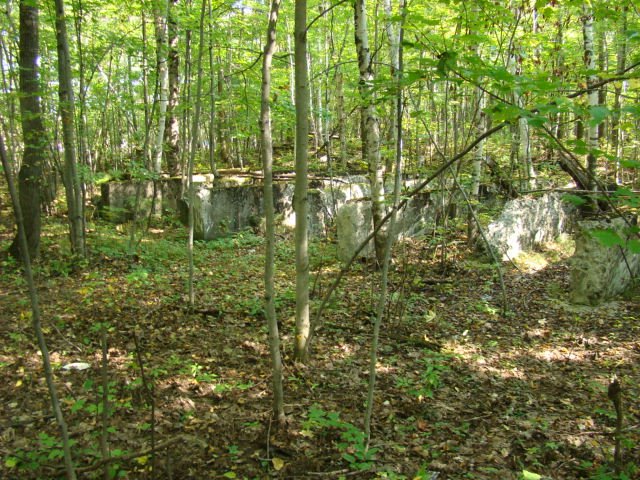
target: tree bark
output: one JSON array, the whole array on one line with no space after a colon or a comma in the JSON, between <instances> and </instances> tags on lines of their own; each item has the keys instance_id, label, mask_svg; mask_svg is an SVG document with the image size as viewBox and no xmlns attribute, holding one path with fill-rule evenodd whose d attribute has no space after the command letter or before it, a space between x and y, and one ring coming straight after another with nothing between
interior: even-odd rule
<instances>
[{"instance_id":1,"label":"tree bark","mask_svg":"<svg viewBox=\"0 0 640 480\"><path fill-rule=\"evenodd\" d=\"M199 29L199 47L197 61L196 97L193 121L190 152L189 156L187 176L188 188L188 227L189 231L188 236L188 267L189 271L188 282L188 291L189 305L193 309L195 302L194 275L193 242L194 244L194 210L195 192L193 178L193 173L196 154L198 146L198 136L202 102L202 83L203 71L202 62L204 46L204 24L207 0L201 0L201 11Z\"/></svg>"},{"instance_id":2,"label":"tree bark","mask_svg":"<svg viewBox=\"0 0 640 480\"><path fill-rule=\"evenodd\" d=\"M586 80L588 89L598 81L598 76L593 73L596 68L596 59L594 47L593 11L588 1L583 4L583 26L584 48L584 63L588 72ZM593 191L596 187L596 174L597 158L595 150L599 148L598 126L589 120L587 130L587 147L590 151L587 155L587 169L589 176L589 181L588 188ZM588 107L593 108L599 106L599 94L598 89L594 88L589 90L588 95Z\"/></svg>"},{"instance_id":3,"label":"tree bark","mask_svg":"<svg viewBox=\"0 0 640 480\"><path fill-rule=\"evenodd\" d=\"M0 134L0 160L5 173L14 209L18 232L19 250L22 260L25 278L28 288L31 307L31 317L33 330L41 353L45 379L48 389L53 412L62 437L62 446L67 480L73 480L77 478L71 454L71 446L66 423L62 411L54 379L50 358L41 323L41 313L37 291L31 267L31 260L29 256L24 219L15 185L5 149L4 138Z\"/></svg>"},{"instance_id":4,"label":"tree bark","mask_svg":"<svg viewBox=\"0 0 640 480\"><path fill-rule=\"evenodd\" d=\"M374 323L369 362L369 378L364 423L364 431L367 450L370 443L376 378L378 365L378 350L380 331L387 303L388 291L389 271L394 240L394 233L397 214L397 207L400 201L403 156L402 119L403 105L403 92L401 82L402 78L403 56L402 42L404 34L403 29L404 19L406 14L404 0L400 0L400 11L403 19L398 34L398 45L397 56L393 78L397 91L394 112L395 121L393 123L395 129L395 169L393 196L393 201L386 239L380 278L380 290Z\"/></svg>"},{"instance_id":5,"label":"tree bark","mask_svg":"<svg viewBox=\"0 0 640 480\"><path fill-rule=\"evenodd\" d=\"M358 59L359 75L359 90L362 104L361 108L363 128L362 134L363 142L363 156L368 165L369 179L371 187L371 197L373 224L374 230L379 225L385 213L384 206L384 187L383 178L384 170L381 164L379 122L374 102L373 84L374 78L369 46L366 5L364 0L356 0L354 4L355 36L355 42ZM376 258L379 264L383 262L385 244L383 235L379 233L374 239Z\"/></svg>"},{"instance_id":6,"label":"tree bark","mask_svg":"<svg viewBox=\"0 0 640 480\"><path fill-rule=\"evenodd\" d=\"M294 207L296 216L295 235L296 267L296 331L294 349L294 358L298 361L303 362L307 361L309 353L308 349L310 330L309 307L309 273L308 238L308 145L310 97L307 58L307 0L295 0L295 96L296 124L295 169L296 175L294 197Z\"/></svg>"},{"instance_id":7,"label":"tree bark","mask_svg":"<svg viewBox=\"0 0 640 480\"><path fill-rule=\"evenodd\" d=\"M611 135L611 144L613 152L616 157L615 176L615 180L617 184L623 184L622 171L620 163L623 153L623 132L620 127L621 111L623 104L623 93L626 89L627 81L619 81L614 84L614 101L613 112L610 135ZM627 45L626 33L628 22L628 7L624 6L621 16L620 24L616 33L616 71L618 75L622 75L626 67Z\"/></svg>"},{"instance_id":8,"label":"tree bark","mask_svg":"<svg viewBox=\"0 0 640 480\"><path fill-rule=\"evenodd\" d=\"M399 33L395 27L392 20L393 14L393 10L391 0L384 0L385 22L385 29L389 46L390 70L391 77L395 79L396 73L399 69ZM389 128L391 143L392 146L397 145L397 118L394 104L391 107L392 112L389 118ZM393 172L394 156L389 154L386 158L386 163L385 168L387 172Z\"/></svg>"},{"instance_id":9,"label":"tree bark","mask_svg":"<svg viewBox=\"0 0 640 480\"><path fill-rule=\"evenodd\" d=\"M216 125L216 93L214 59L214 25L212 15L211 1L209 1L208 11L209 25L209 48L208 46L210 76L209 87L210 108L209 121L209 143L208 156L211 173L217 176L216 153L217 148Z\"/></svg>"},{"instance_id":10,"label":"tree bark","mask_svg":"<svg viewBox=\"0 0 640 480\"><path fill-rule=\"evenodd\" d=\"M162 163L164 147L164 138L168 100L168 77L167 54L167 17L168 5L167 0L154 0L154 15L156 42L157 74L157 83L158 125L157 134L154 149L154 156L153 169L155 173L160 174L162 170Z\"/></svg>"},{"instance_id":11,"label":"tree bark","mask_svg":"<svg viewBox=\"0 0 640 480\"><path fill-rule=\"evenodd\" d=\"M20 108L24 147L22 164L20 168L18 181L20 206L24 217L24 228L29 257L34 260L39 254L41 227L41 194L42 172L46 154L45 131L42 119L38 65L39 49L39 35L38 8L29 0L22 0L20 4L19 37L19 58ZM9 248L9 252L16 260L21 258L19 238L17 234Z\"/></svg>"},{"instance_id":12,"label":"tree bark","mask_svg":"<svg viewBox=\"0 0 640 480\"><path fill-rule=\"evenodd\" d=\"M71 247L74 254L80 257L86 257L82 193L80 180L77 169L76 143L74 122L75 118L75 111L69 48L66 26L63 0L55 0L56 14L55 21L58 59L59 97L64 149L64 167L63 176L65 187L70 228Z\"/></svg>"},{"instance_id":13,"label":"tree bark","mask_svg":"<svg viewBox=\"0 0 640 480\"><path fill-rule=\"evenodd\" d=\"M276 29L280 0L272 0L267 33L267 37L264 49L262 71L261 108L260 128L262 139L262 158L264 177L264 206L266 226L266 243L264 281L265 289L265 311L269 334L269 343L272 366L273 404L273 412L280 424L284 423L285 419L283 399L282 362L280 351L280 340L275 307L275 289L274 285L275 271L275 217L273 195L273 147L270 111L271 75L271 66L276 47Z\"/></svg>"},{"instance_id":14,"label":"tree bark","mask_svg":"<svg viewBox=\"0 0 640 480\"><path fill-rule=\"evenodd\" d=\"M172 176L178 176L181 170L180 163L179 145L180 135L179 121L177 111L179 100L179 68L180 60L178 48L178 24L176 11L178 0L170 0L167 17L168 47L167 58L168 70L168 97L164 138L166 143L166 160L168 173Z\"/></svg>"}]
</instances>

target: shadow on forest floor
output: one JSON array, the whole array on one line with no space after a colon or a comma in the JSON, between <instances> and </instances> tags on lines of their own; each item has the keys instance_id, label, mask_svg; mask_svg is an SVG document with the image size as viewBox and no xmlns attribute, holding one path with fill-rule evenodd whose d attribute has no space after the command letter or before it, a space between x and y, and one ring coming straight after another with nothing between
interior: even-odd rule
<instances>
[{"instance_id":1,"label":"shadow on forest floor","mask_svg":"<svg viewBox=\"0 0 640 480\"><path fill-rule=\"evenodd\" d=\"M184 297L187 272L183 232L172 232L144 242L135 256L125 254L127 237L97 226L90 240L93 252L89 267L72 273L57 242L65 243L63 232L44 238L43 259L36 267L47 337L82 479L101 477L99 437L102 428L100 324L109 326L109 444L114 472L128 478L163 478L430 478L427 472L440 472L439 479L516 479L525 470L558 479L597 478L598 471L610 471L615 413L605 391L610 377L615 373L622 383L625 414L625 458L629 463L640 458L640 347L638 298L616 301L597 308L574 308L566 302L568 270L565 256L555 253L555 261L536 271L504 265L510 308L507 318L499 318L500 289L494 269L455 244L442 264L425 242L411 241L398 250L391 280L390 319L383 325L372 439L375 455L363 453L358 438L364 412L376 275L362 263L349 275L325 317L308 366L291 362L294 296L291 243L278 244L278 313L282 326L285 369L285 400L289 423L285 431L271 423L270 375L266 328L261 312L262 239L249 234L196 246L197 312L189 314ZM6 261L0 279L0 328L5 339L0 349L2 478L62 478L60 451L36 347L30 330L29 308L18 271ZM323 271L315 285L315 302L337 271L331 261L332 245L317 246L312 269ZM66 372L60 367L71 362L88 362L89 370ZM150 450L153 431L155 456Z\"/></svg>"}]
</instances>

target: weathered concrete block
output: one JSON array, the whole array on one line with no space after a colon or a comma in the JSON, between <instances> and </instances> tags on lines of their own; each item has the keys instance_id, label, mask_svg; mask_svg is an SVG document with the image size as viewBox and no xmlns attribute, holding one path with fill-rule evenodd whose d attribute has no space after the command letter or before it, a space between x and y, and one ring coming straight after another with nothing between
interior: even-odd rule
<instances>
[{"instance_id":1,"label":"weathered concrete block","mask_svg":"<svg viewBox=\"0 0 640 480\"><path fill-rule=\"evenodd\" d=\"M101 190L100 215L112 222L117 223L121 223L132 220L136 203L136 196L138 196L138 216L147 216L150 212L152 201L154 194L154 185L152 181L139 182L127 181L121 182L110 182L101 184ZM156 193L155 206L161 205L162 199L162 189L159 183L158 184Z\"/></svg>"},{"instance_id":2,"label":"weathered concrete block","mask_svg":"<svg viewBox=\"0 0 640 480\"><path fill-rule=\"evenodd\" d=\"M575 220L576 214L575 207L562 200L561 193L550 193L537 198L528 196L507 202L499 218L490 224L486 230L486 236L491 248L495 249L503 260L508 260L514 258L520 253L547 242L554 240L561 234L569 231ZM481 243L480 247L485 248Z\"/></svg>"},{"instance_id":3,"label":"weathered concrete block","mask_svg":"<svg viewBox=\"0 0 640 480\"><path fill-rule=\"evenodd\" d=\"M342 206L337 213L336 219L338 243L337 254L340 261L345 262L349 261L359 246L373 230L371 206L371 201L353 201ZM374 244L371 240L364 249L359 253L359 258L371 258L374 254Z\"/></svg>"},{"instance_id":4,"label":"weathered concrete block","mask_svg":"<svg viewBox=\"0 0 640 480\"><path fill-rule=\"evenodd\" d=\"M262 208L261 204L262 194L262 188L258 186L235 186L224 188L216 188L204 187L196 189L194 203L194 235L196 239L208 240L228 235L249 228L254 228L259 224ZM187 223L184 208L182 216L183 223Z\"/></svg>"},{"instance_id":5,"label":"weathered concrete block","mask_svg":"<svg viewBox=\"0 0 640 480\"><path fill-rule=\"evenodd\" d=\"M338 257L340 261L347 262L352 257L356 250L373 230L371 201L362 199L349 202L339 208L336 217L338 244ZM394 230L396 238L410 237L421 233L429 222L433 221L433 214L429 200L429 193L422 193L414 196L408 201L406 206L398 212ZM374 243L372 239L358 256L362 258L371 258L374 254ZM383 235L387 232L388 222L381 230Z\"/></svg>"},{"instance_id":6,"label":"weathered concrete block","mask_svg":"<svg viewBox=\"0 0 640 480\"><path fill-rule=\"evenodd\" d=\"M632 281L640 272L640 255L635 254L628 249L619 246L607 247L591 234L592 231L611 229L627 242L629 238L627 225L623 219L619 218L610 221L583 221L578 223L575 235L575 252L570 261L571 268L570 297L572 302L580 304L595 305L610 299L623 292L630 286Z\"/></svg>"}]
</instances>

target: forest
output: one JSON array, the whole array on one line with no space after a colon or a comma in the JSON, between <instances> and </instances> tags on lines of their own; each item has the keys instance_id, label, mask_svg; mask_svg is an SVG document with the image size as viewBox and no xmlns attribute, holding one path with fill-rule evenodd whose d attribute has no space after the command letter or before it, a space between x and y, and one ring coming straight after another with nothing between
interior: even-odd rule
<instances>
[{"instance_id":1,"label":"forest","mask_svg":"<svg viewBox=\"0 0 640 480\"><path fill-rule=\"evenodd\" d=\"M10 479L349 479L557 479L626 480L640 477L640 227L640 3L636 0L302 0L281 4L281 0L6 0L0 13L0 368L0 477Z\"/></svg>"}]
</instances>

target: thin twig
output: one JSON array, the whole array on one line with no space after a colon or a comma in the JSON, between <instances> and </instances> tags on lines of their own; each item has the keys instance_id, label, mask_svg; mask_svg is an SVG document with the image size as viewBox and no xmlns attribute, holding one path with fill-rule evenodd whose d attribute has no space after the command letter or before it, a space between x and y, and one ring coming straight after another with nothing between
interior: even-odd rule
<instances>
[{"instance_id":1,"label":"thin twig","mask_svg":"<svg viewBox=\"0 0 640 480\"><path fill-rule=\"evenodd\" d=\"M106 459L102 459L89 466L77 468L77 472L81 473L93 471L103 467L106 464L114 462L124 462L152 454L158 451L166 448L180 441L184 441L183 436L178 436L163 442L161 442L154 446L141 451L136 452L129 454L116 457L111 457Z\"/></svg>"},{"instance_id":2,"label":"thin twig","mask_svg":"<svg viewBox=\"0 0 640 480\"><path fill-rule=\"evenodd\" d=\"M139 342L135 329L133 329L132 334L136 351L136 356L141 373L141 377L146 394L147 401L151 409L150 432L151 450L154 451L156 447L155 442L155 405L154 384L148 382L145 372L143 359ZM154 454L152 457L152 464L151 479L155 479L156 463L156 458Z\"/></svg>"},{"instance_id":3,"label":"thin twig","mask_svg":"<svg viewBox=\"0 0 640 480\"><path fill-rule=\"evenodd\" d=\"M108 354L107 329L104 325L101 329L102 357L101 367L102 387L102 414L101 418L102 424L102 429L100 437L100 444L102 459L108 459L110 455L108 446L109 434L109 392L108 387L109 383L108 370ZM103 473L103 477L105 480L109 480L110 476L108 466L109 465L105 464Z\"/></svg>"},{"instance_id":4,"label":"thin twig","mask_svg":"<svg viewBox=\"0 0 640 480\"><path fill-rule=\"evenodd\" d=\"M427 185L444 172L452 165L464 157L477 146L480 142L496 133L509 124L508 122L502 122L474 139L465 149L440 166L436 171L406 194L403 196L403 200L391 208L389 212L383 217L378 225L361 243L355 251L345 266L341 269L336 278L329 288L328 292L323 298L320 306L315 316L309 339L310 342L316 331L321 325L322 314L328 302L344 276L350 269L352 265L360 253L366 246L378 233L395 212L405 207L409 200L424 189Z\"/></svg>"}]
</instances>

